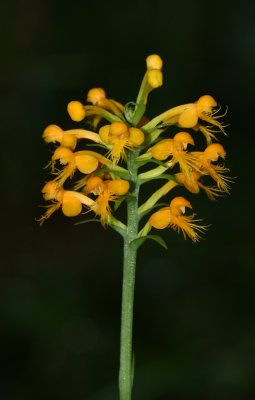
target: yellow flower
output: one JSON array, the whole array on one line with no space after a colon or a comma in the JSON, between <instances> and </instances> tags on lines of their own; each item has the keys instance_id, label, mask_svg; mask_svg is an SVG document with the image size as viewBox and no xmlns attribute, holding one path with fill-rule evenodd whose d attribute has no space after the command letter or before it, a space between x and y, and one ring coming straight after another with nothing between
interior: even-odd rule
<instances>
[{"instance_id":1,"label":"yellow flower","mask_svg":"<svg viewBox=\"0 0 255 400\"><path fill-rule=\"evenodd\" d=\"M194 143L193 139L189 133L185 132L179 132L172 138L174 139L164 139L159 142L151 148L151 152L153 157L158 160L164 160L170 156L174 158L178 159L180 153L184 152L187 148L188 143L189 144L194 145ZM174 163L178 162L177 159Z\"/></svg>"},{"instance_id":2,"label":"yellow flower","mask_svg":"<svg viewBox=\"0 0 255 400\"><path fill-rule=\"evenodd\" d=\"M52 167L53 173L55 170L55 164L58 160L60 164L65 165L64 169L60 171L55 172L56 176L55 180L58 180L58 185L62 186L63 184L68 178L73 176L73 175L77 168L81 173L85 174L89 174L95 171L99 167L99 162L97 158L93 155L87 154L81 151L73 153L68 147L59 146L55 151L52 157Z\"/></svg>"},{"instance_id":3,"label":"yellow flower","mask_svg":"<svg viewBox=\"0 0 255 400\"><path fill-rule=\"evenodd\" d=\"M148 91L147 96L151 90L159 87L162 86L163 82L163 75L161 71L163 64L163 62L160 56L156 54L151 54L153 55L149 55L146 59L147 70L146 74L147 82L149 86L146 91L146 87L144 88L145 92Z\"/></svg>"},{"instance_id":4,"label":"yellow flower","mask_svg":"<svg viewBox=\"0 0 255 400\"><path fill-rule=\"evenodd\" d=\"M192 193L197 194L195 193L199 193L200 188L199 187L199 178L201 177L201 173L200 173L196 171L191 171L188 179L187 177L183 172L177 173L174 175L178 182L179 182L188 190Z\"/></svg>"},{"instance_id":5,"label":"yellow flower","mask_svg":"<svg viewBox=\"0 0 255 400\"><path fill-rule=\"evenodd\" d=\"M57 182L51 181L44 185L42 192L44 199L52 201L52 205L47 206L47 210L42 216L39 220L41 224L52 215L55 211L61 207L62 211L65 216L72 217L76 216L80 214L82 210L82 205L84 205L91 209L96 209L97 206L93 200L83 194L72 191L65 190L57 186Z\"/></svg>"},{"instance_id":6,"label":"yellow flower","mask_svg":"<svg viewBox=\"0 0 255 400\"><path fill-rule=\"evenodd\" d=\"M174 175L178 182L179 182L188 190L192 193L196 194L199 193L200 189L204 190L206 194L210 200L216 200L222 193L222 189L221 191L218 187L212 186L207 186L203 184L199 181L202 175L200 172L196 171L192 171L191 173L190 171L189 180L186 175L181 172Z\"/></svg>"},{"instance_id":7,"label":"yellow flower","mask_svg":"<svg viewBox=\"0 0 255 400\"><path fill-rule=\"evenodd\" d=\"M86 195L91 193L97 196L96 201L95 199L96 208L92 209L96 214L100 216L102 224L105 225L108 223L109 216L111 212L111 209L109 203L111 201L115 201L120 196L125 195L128 191L130 186L128 181L120 179L108 180L103 180L100 176L89 177L85 185L84 192Z\"/></svg>"},{"instance_id":8,"label":"yellow flower","mask_svg":"<svg viewBox=\"0 0 255 400\"><path fill-rule=\"evenodd\" d=\"M75 148L77 143L77 139L74 135L67 133L60 128L59 126L53 124L46 127L43 133L43 139L44 139L46 143L51 143L58 142L60 145L71 148L73 151Z\"/></svg>"},{"instance_id":9,"label":"yellow flower","mask_svg":"<svg viewBox=\"0 0 255 400\"><path fill-rule=\"evenodd\" d=\"M86 111L84 106L81 102L77 101L72 101L68 103L67 110L72 120L78 122L82 121L86 116Z\"/></svg>"},{"instance_id":10,"label":"yellow flower","mask_svg":"<svg viewBox=\"0 0 255 400\"><path fill-rule=\"evenodd\" d=\"M161 161L166 159L170 156L172 157L171 160L166 163L168 167L172 167L178 163L182 172L189 178L191 169L193 168L193 159L190 155L186 150L188 144L194 145L193 139L189 133L185 132L179 132L171 139L165 139L159 142L151 148L151 153L154 158Z\"/></svg>"},{"instance_id":11,"label":"yellow flower","mask_svg":"<svg viewBox=\"0 0 255 400\"><path fill-rule=\"evenodd\" d=\"M182 128L191 128L196 131L200 130L203 134L207 140L207 144L211 143L212 139L215 139L215 135L220 129L224 134L224 126L217 120L224 115L217 115L219 108L216 101L212 96L208 95L202 95L197 101L193 103L189 103L174 107L166 111L153 119L144 126L145 131L149 131L156 129L157 125L163 123L163 127L168 125L175 124ZM201 121L210 124L209 126L205 126L199 122Z\"/></svg>"},{"instance_id":12,"label":"yellow flower","mask_svg":"<svg viewBox=\"0 0 255 400\"><path fill-rule=\"evenodd\" d=\"M106 94L103 88L93 88L91 89L90 89L87 95L87 101L92 103L94 105L101 106L99 107L104 107L105 105Z\"/></svg>"},{"instance_id":13,"label":"yellow flower","mask_svg":"<svg viewBox=\"0 0 255 400\"><path fill-rule=\"evenodd\" d=\"M204 135L206 139L208 144L211 143L212 139L216 139L214 133L216 133L217 129L215 130L209 126L203 126L200 122L199 124L199 119L203 121L208 123L215 128L217 128L224 133L224 128L222 124L217 120L223 116L221 115L216 116L219 109L214 107L217 107L217 103L213 97L209 95L202 95L195 104L188 105L178 117L177 123L180 127L187 128L192 128L195 130L200 130Z\"/></svg>"},{"instance_id":14,"label":"yellow flower","mask_svg":"<svg viewBox=\"0 0 255 400\"><path fill-rule=\"evenodd\" d=\"M158 88L158 87L162 86L163 82L163 75L161 71L156 69L154 70L149 70L147 74L148 83L151 88L154 89Z\"/></svg>"},{"instance_id":15,"label":"yellow flower","mask_svg":"<svg viewBox=\"0 0 255 400\"><path fill-rule=\"evenodd\" d=\"M143 78L139 91L136 101L136 104L145 111L145 106L147 103L148 97L151 91L163 85L163 75L161 70L163 65L162 60L160 56L156 54L151 54L146 59L146 63L147 69Z\"/></svg>"},{"instance_id":16,"label":"yellow flower","mask_svg":"<svg viewBox=\"0 0 255 400\"><path fill-rule=\"evenodd\" d=\"M63 197L64 189L61 187L59 187L57 182L55 181L48 181L44 186L41 191L45 200L47 201L52 200L61 201L62 197Z\"/></svg>"},{"instance_id":17,"label":"yellow flower","mask_svg":"<svg viewBox=\"0 0 255 400\"><path fill-rule=\"evenodd\" d=\"M120 103L112 99L107 99L105 91L101 88L93 88L91 89L90 89L87 95L87 102L89 102L97 106L110 111L119 116L122 117L122 113L124 110L124 106Z\"/></svg>"},{"instance_id":18,"label":"yellow flower","mask_svg":"<svg viewBox=\"0 0 255 400\"><path fill-rule=\"evenodd\" d=\"M184 215L186 208L192 208L191 204L183 197L176 197L171 201L169 206L162 208L156 212L150 217L149 222L151 226L157 229L165 229L167 226L179 232L182 231L185 240L187 236L190 237L193 242L197 242L200 238L199 233L203 233L207 228L196 223L200 220L194 220L194 214L189 216Z\"/></svg>"},{"instance_id":19,"label":"yellow flower","mask_svg":"<svg viewBox=\"0 0 255 400\"><path fill-rule=\"evenodd\" d=\"M146 61L147 70L161 70L163 65L163 62L160 56L156 54L152 54L152 55L147 56Z\"/></svg>"},{"instance_id":20,"label":"yellow flower","mask_svg":"<svg viewBox=\"0 0 255 400\"><path fill-rule=\"evenodd\" d=\"M97 133L88 130L80 129L73 129L64 131L58 126L53 124L46 127L44 131L42 136L46 143L59 143L61 146L68 147L72 150L76 149L75 148L77 143L77 139L88 139L93 141L97 143L101 143L101 139Z\"/></svg>"},{"instance_id":21,"label":"yellow flower","mask_svg":"<svg viewBox=\"0 0 255 400\"><path fill-rule=\"evenodd\" d=\"M217 106L217 104L213 97L208 95L204 95L199 98L197 102L189 104L183 107L183 110L180 110L179 114L177 114L177 122L179 126L187 128L192 128L198 124L198 118L205 120L214 124L214 121L209 119L213 116L213 107Z\"/></svg>"},{"instance_id":22,"label":"yellow flower","mask_svg":"<svg viewBox=\"0 0 255 400\"><path fill-rule=\"evenodd\" d=\"M126 123L119 121L115 121L110 125L106 125L100 128L99 135L102 141L107 145L111 145L110 156L112 160L115 164L122 158L126 158L124 147L125 148L139 147L144 141L144 133L140 129L132 127L128 127Z\"/></svg>"},{"instance_id":23,"label":"yellow flower","mask_svg":"<svg viewBox=\"0 0 255 400\"><path fill-rule=\"evenodd\" d=\"M230 170L221 165L214 164L213 162L217 162L219 158L225 159L226 153L222 145L218 143L212 143L202 152L192 152L192 157L196 160L194 164L197 171L198 171L203 175L209 175L216 182L217 186L220 190L224 192L229 193L229 184L233 179L224 175Z\"/></svg>"}]
</instances>

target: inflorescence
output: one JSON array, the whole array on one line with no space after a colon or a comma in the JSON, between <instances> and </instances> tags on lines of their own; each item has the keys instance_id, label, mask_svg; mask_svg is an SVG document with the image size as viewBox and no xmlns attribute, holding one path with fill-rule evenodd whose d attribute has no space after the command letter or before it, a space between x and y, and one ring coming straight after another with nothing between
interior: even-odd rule
<instances>
[{"instance_id":1,"label":"inflorescence","mask_svg":"<svg viewBox=\"0 0 255 400\"><path fill-rule=\"evenodd\" d=\"M72 101L67 105L67 110L72 120L79 123L84 121L86 129L76 128L66 131L56 125L50 125L43 131L43 138L46 143L54 143L58 145L54 151L49 164L53 178L43 186L42 192L44 199L50 202L45 213L40 218L41 224L53 214L57 209L61 209L64 215L70 217L78 216L84 209L91 212L105 226L109 225L121 233L125 231L126 225L114 216L113 205L127 203L134 190L149 181L157 179L161 182L163 178L165 182L138 208L139 218L147 218L137 237L146 236L152 228L163 229L169 227L181 233L196 243L206 229L192 211L192 205L181 193L186 190L195 195L203 190L211 201L228 192L232 179L227 175L229 170L223 164L226 154L225 150L218 140L217 134L225 133L221 119L224 115L219 115L220 107L211 95L203 95L195 102L176 106L151 119L145 114L148 97L152 90L162 86L163 79L161 58L155 54L147 57L146 62L147 68L136 101L124 105L108 97L102 87L89 90L84 104L79 101ZM174 193L167 204L155 211L158 201L170 191ZM196 137L201 133L204 137L205 149L195 150ZM138 172L134 181L130 166L131 157ZM78 141L84 143L83 150L76 151ZM71 180L77 176L77 180L71 185ZM96 150L91 148L91 142L95 144ZM85 147L89 141L90 146Z\"/></svg>"}]
</instances>

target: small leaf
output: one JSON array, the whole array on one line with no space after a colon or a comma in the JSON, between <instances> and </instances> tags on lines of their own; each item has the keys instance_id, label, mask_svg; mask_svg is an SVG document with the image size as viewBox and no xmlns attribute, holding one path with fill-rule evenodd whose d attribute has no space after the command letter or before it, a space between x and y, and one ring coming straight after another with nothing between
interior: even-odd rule
<instances>
[{"instance_id":1,"label":"small leaf","mask_svg":"<svg viewBox=\"0 0 255 400\"><path fill-rule=\"evenodd\" d=\"M97 222L101 223L101 220L94 218L95 219L90 219L82 221L80 221L74 224L74 225L78 225L85 224L91 222Z\"/></svg>"},{"instance_id":2,"label":"small leaf","mask_svg":"<svg viewBox=\"0 0 255 400\"><path fill-rule=\"evenodd\" d=\"M159 160L156 160L152 158L145 159L144 157L144 159L140 158L142 159L137 158L135 161L135 162L139 167L148 163L152 163L163 166L164 167L166 167L166 164L163 162Z\"/></svg>"},{"instance_id":3,"label":"small leaf","mask_svg":"<svg viewBox=\"0 0 255 400\"><path fill-rule=\"evenodd\" d=\"M176 178L169 174L161 174L161 175L154 177L153 177L146 179L140 179L140 183L143 184L151 181L152 180L159 179L163 179L172 180L178 183L179 183L176 179Z\"/></svg>"},{"instance_id":4,"label":"small leaf","mask_svg":"<svg viewBox=\"0 0 255 400\"><path fill-rule=\"evenodd\" d=\"M153 159L151 159L151 162L156 164L159 165L166 167L166 163L159 160Z\"/></svg>"},{"instance_id":5,"label":"small leaf","mask_svg":"<svg viewBox=\"0 0 255 400\"><path fill-rule=\"evenodd\" d=\"M100 168L101 169L95 171L93 174L95 176L101 176L105 174L105 173L109 173L109 170L105 167L104 167Z\"/></svg>"},{"instance_id":6,"label":"small leaf","mask_svg":"<svg viewBox=\"0 0 255 400\"><path fill-rule=\"evenodd\" d=\"M145 165L150 162L151 162L151 158L145 159L146 158L142 159L139 159L139 158L135 160L135 163L138 167L139 168L144 165Z\"/></svg>"},{"instance_id":7,"label":"small leaf","mask_svg":"<svg viewBox=\"0 0 255 400\"><path fill-rule=\"evenodd\" d=\"M126 119L129 123L132 123L133 119L133 117L137 108L137 104L134 102L128 102L125 106L124 110L124 114Z\"/></svg>"},{"instance_id":8,"label":"small leaf","mask_svg":"<svg viewBox=\"0 0 255 400\"><path fill-rule=\"evenodd\" d=\"M111 170L111 168L109 168L108 172L109 172L115 176L116 177L121 178L125 180L129 180L130 179L130 175L129 174L124 172Z\"/></svg>"},{"instance_id":9,"label":"small leaf","mask_svg":"<svg viewBox=\"0 0 255 400\"><path fill-rule=\"evenodd\" d=\"M87 142L86 147L99 147L105 150L106 146L98 143L88 143Z\"/></svg>"},{"instance_id":10,"label":"small leaf","mask_svg":"<svg viewBox=\"0 0 255 400\"><path fill-rule=\"evenodd\" d=\"M164 129L175 124L171 123L162 122L156 125L157 130L158 129Z\"/></svg>"},{"instance_id":11,"label":"small leaf","mask_svg":"<svg viewBox=\"0 0 255 400\"><path fill-rule=\"evenodd\" d=\"M131 243L131 245L134 245L137 249L148 239L150 239L156 242L163 247L163 248L168 249L168 248L165 242L160 236L156 235L148 235L146 236L141 237L134 239Z\"/></svg>"},{"instance_id":12,"label":"small leaf","mask_svg":"<svg viewBox=\"0 0 255 400\"><path fill-rule=\"evenodd\" d=\"M117 210L123 202L127 197L128 196L122 196L120 199L114 202L114 211L118 211Z\"/></svg>"}]
</instances>

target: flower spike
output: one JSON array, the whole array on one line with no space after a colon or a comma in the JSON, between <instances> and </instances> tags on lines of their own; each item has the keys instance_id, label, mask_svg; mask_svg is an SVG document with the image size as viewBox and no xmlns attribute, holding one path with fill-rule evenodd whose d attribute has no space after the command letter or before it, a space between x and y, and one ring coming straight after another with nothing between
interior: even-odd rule
<instances>
[{"instance_id":1,"label":"flower spike","mask_svg":"<svg viewBox=\"0 0 255 400\"><path fill-rule=\"evenodd\" d=\"M45 201L49 202L45 212L39 220L41 224L59 209L67 217L81 216L85 206L85 213L91 212L103 227L110 227L123 237L123 290L119 384L120 399L132 399L133 365L132 346L133 300L137 250L148 238L167 248L163 238L149 232L155 230L160 232L164 229L170 228L195 243L200 240L208 228L192 211L192 201L187 200L183 191L189 191L189 198L204 191L210 200L214 200L229 192L232 181L225 166L226 151L218 141L218 133L225 133L219 106L211 95L205 94L193 102L188 102L169 109L149 119L146 110L150 93L163 85L163 61L159 55L151 54L146 59L146 69L135 101L129 101L124 106L121 102L108 98L104 89L96 86L88 91L84 104L77 100L70 101L67 106L67 111L72 121L91 126L91 130L82 128L65 130L56 125L50 125L43 131L43 138L46 143L57 144L49 163L53 177L42 189L42 194ZM140 202L140 190L143 184L153 181L154 185L151 193ZM117 208L126 206L126 223L116 218ZM205 137L206 147L201 147L196 139L199 131ZM69 183L72 189L66 188ZM86 220L77 223L90 222ZM145 223L140 227L145 218Z\"/></svg>"},{"instance_id":2,"label":"flower spike","mask_svg":"<svg viewBox=\"0 0 255 400\"><path fill-rule=\"evenodd\" d=\"M79 128L65 130L53 124L46 127L42 135L45 142L59 145L54 151L50 163L53 179L43 187L43 198L51 203L41 220L46 219L60 207L65 215L80 215L83 203L98 216L104 226L109 224L124 235L124 225L114 217L110 204L116 201L129 204L134 196L138 196L140 186L151 180L165 179L167 182L154 191L137 209L137 222L157 206L157 202L171 190L188 190L192 195L204 191L210 200L214 200L225 193L229 193L231 178L227 176L228 168L218 162L225 159L226 153L222 145L214 142L218 131L224 132L224 126L220 120L224 115L219 115L220 108L214 98L208 94L201 96L196 101L171 108L150 120L145 115L148 98L151 91L161 86L163 82L162 68L164 63L158 54L151 54L146 59L146 70L135 102L129 102L124 106L121 102L108 98L104 89L100 87L94 87L88 91L84 104L77 100L70 101L67 106L67 112L73 121L91 123L94 130ZM198 224L199 220L194 220L194 214L186 216L185 208L191 208L190 203L183 196L177 196L166 206L153 213L146 224L140 231L138 238L147 235L151 228L162 229L169 227L183 233L184 237L190 237L193 242L198 241L200 234L207 228ZM208 146L202 150L189 151L196 146L194 139L199 130L205 137ZM66 190L63 186L78 174L80 175L73 186L73 190ZM88 148L87 140L93 145L100 146L99 152ZM176 132L164 132L175 125L180 130ZM160 164L152 168L146 166L152 163ZM209 178L216 184L206 184ZM79 144L79 150L75 151Z\"/></svg>"}]
</instances>

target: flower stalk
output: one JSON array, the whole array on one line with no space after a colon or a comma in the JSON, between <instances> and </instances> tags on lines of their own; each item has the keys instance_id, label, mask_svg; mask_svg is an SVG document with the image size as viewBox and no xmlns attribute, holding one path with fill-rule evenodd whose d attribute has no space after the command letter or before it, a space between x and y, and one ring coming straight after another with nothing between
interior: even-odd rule
<instances>
[{"instance_id":1,"label":"flower stalk","mask_svg":"<svg viewBox=\"0 0 255 400\"><path fill-rule=\"evenodd\" d=\"M134 367L133 358L132 342L133 320L134 296L135 280L136 266L137 246L135 242L138 232L139 219L138 210L139 184L137 177L137 167L135 162L138 152L130 152L128 159L128 168L133 186L133 190L127 200L127 230L124 239L123 268L122 302L121 315L121 327L120 350L119 391L120 389L120 400L130 400L132 391Z\"/></svg>"}]
</instances>

